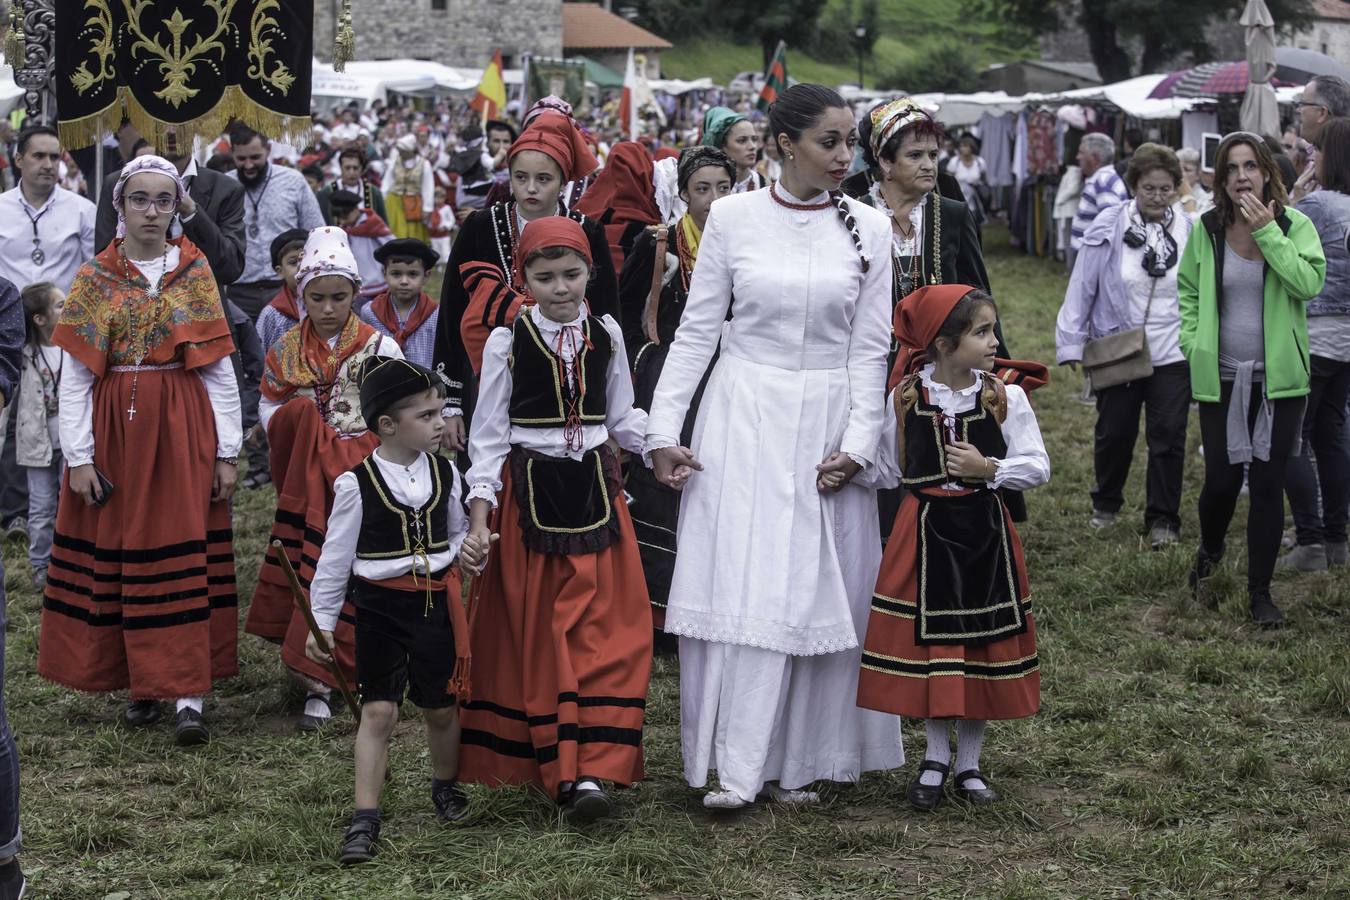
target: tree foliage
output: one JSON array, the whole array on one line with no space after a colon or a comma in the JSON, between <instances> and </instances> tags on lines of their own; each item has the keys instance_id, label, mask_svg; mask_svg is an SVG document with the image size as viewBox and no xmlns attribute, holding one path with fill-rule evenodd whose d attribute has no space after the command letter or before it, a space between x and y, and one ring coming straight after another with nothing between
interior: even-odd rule
<instances>
[{"instance_id":1,"label":"tree foliage","mask_svg":"<svg viewBox=\"0 0 1350 900\"><path fill-rule=\"evenodd\" d=\"M910 94L933 92L964 93L975 90L978 74L971 63L968 48L954 41L944 41L927 48L912 58L878 74L877 85L879 89L902 91Z\"/></svg>"},{"instance_id":2,"label":"tree foliage","mask_svg":"<svg viewBox=\"0 0 1350 900\"><path fill-rule=\"evenodd\" d=\"M756 43L761 47L766 67L780 39L794 47L811 47L818 40L818 20L827 0L676 0L637 0L638 20L643 26L670 40L713 32ZM873 15L877 5L872 1Z\"/></svg>"},{"instance_id":3,"label":"tree foliage","mask_svg":"<svg viewBox=\"0 0 1350 900\"><path fill-rule=\"evenodd\" d=\"M1205 32L1206 26L1220 20L1236 21L1242 7L1231 0L1037 0L969 0L973 8L1008 25L1044 32L1064 27L1081 27L1086 35L1094 62L1105 82L1119 81L1133 75L1159 72L1173 57L1187 52L1199 62L1213 57ZM1266 0L1278 27L1298 27L1310 21L1313 0ZM1139 56L1137 66L1131 63L1135 55Z\"/></svg>"}]
</instances>

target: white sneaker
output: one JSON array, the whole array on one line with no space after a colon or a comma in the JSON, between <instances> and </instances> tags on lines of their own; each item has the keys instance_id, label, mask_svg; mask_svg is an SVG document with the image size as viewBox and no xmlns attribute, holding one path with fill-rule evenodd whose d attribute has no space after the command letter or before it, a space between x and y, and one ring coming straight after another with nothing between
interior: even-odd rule
<instances>
[{"instance_id":1,"label":"white sneaker","mask_svg":"<svg viewBox=\"0 0 1350 900\"><path fill-rule=\"evenodd\" d=\"M704 795L703 804L705 808L719 810L730 810L742 808L750 804L735 792L728 790L720 790L718 791L711 791Z\"/></svg>"},{"instance_id":2,"label":"white sneaker","mask_svg":"<svg viewBox=\"0 0 1350 900\"><path fill-rule=\"evenodd\" d=\"M806 805L819 803L819 794L813 791L785 789L775 783L767 783L760 794L766 797L772 802L787 805Z\"/></svg>"}]
</instances>

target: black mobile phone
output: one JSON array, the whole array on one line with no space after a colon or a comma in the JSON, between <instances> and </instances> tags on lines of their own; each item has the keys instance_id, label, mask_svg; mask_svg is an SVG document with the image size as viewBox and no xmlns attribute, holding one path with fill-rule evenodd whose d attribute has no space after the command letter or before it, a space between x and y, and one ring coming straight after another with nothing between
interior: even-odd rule
<instances>
[{"instance_id":1,"label":"black mobile phone","mask_svg":"<svg viewBox=\"0 0 1350 900\"><path fill-rule=\"evenodd\" d=\"M95 468L94 471L98 482L100 497L95 503L96 507L105 505L114 489L114 485L102 472Z\"/></svg>"}]
</instances>

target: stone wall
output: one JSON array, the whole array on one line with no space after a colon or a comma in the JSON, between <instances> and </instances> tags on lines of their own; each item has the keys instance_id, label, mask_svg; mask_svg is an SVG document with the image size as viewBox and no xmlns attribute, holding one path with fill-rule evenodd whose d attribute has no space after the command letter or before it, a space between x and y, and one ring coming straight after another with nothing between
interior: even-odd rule
<instances>
[{"instance_id":1,"label":"stone wall","mask_svg":"<svg viewBox=\"0 0 1350 900\"><path fill-rule=\"evenodd\" d=\"M562 55L562 23L561 0L356 0L352 3L357 59L413 58L430 60L457 67L481 67L487 63L495 49L501 49L507 68L517 67L522 53L556 57ZM339 6L338 0L315 0L314 54L324 61L331 58L334 24Z\"/></svg>"}]
</instances>

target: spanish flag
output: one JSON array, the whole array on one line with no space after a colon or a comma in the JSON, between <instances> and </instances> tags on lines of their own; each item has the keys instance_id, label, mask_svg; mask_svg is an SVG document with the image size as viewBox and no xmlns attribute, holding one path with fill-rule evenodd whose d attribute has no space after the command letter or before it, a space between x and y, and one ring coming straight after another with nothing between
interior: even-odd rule
<instances>
[{"instance_id":1,"label":"spanish flag","mask_svg":"<svg viewBox=\"0 0 1350 900\"><path fill-rule=\"evenodd\" d=\"M502 54L498 48L492 60L485 69L475 96L470 106L481 113L483 120L499 118L506 105L506 92L503 76L503 67Z\"/></svg>"}]
</instances>

